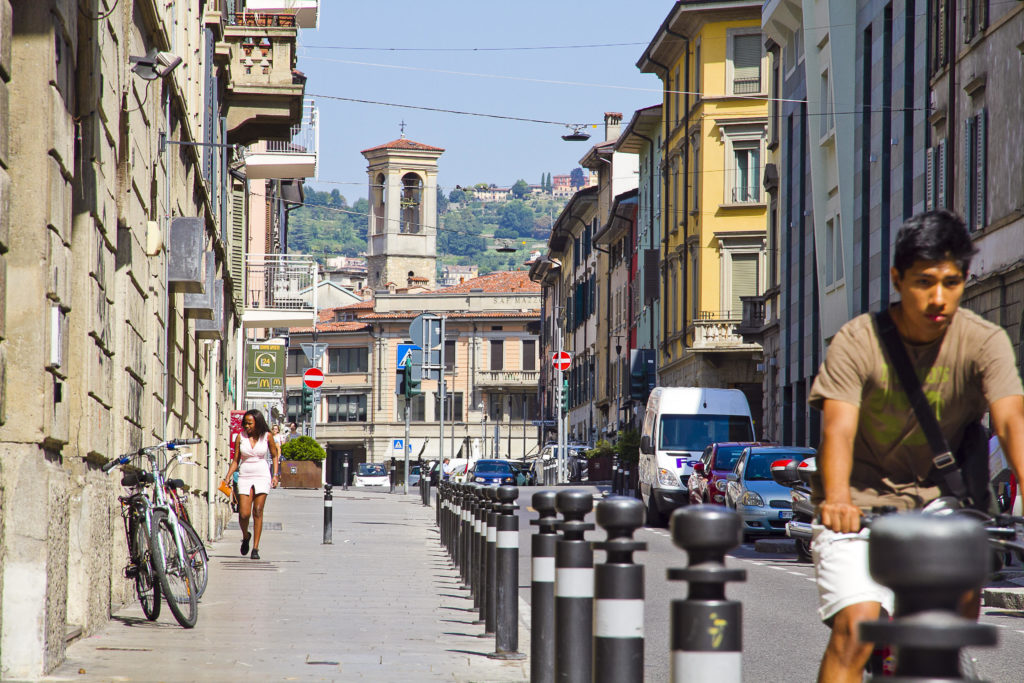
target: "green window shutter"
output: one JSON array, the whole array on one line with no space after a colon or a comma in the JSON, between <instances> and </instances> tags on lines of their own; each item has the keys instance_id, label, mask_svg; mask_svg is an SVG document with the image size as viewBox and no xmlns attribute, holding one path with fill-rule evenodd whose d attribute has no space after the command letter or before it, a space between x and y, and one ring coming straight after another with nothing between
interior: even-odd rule
<instances>
[{"instance_id":1,"label":"green window shutter","mask_svg":"<svg viewBox=\"0 0 1024 683\"><path fill-rule=\"evenodd\" d=\"M232 284L232 296L237 307L241 307L244 303L244 270L245 248L245 214L246 198L244 184L240 183L233 183L231 193L231 214L230 221L231 229L229 249L229 267Z\"/></svg>"},{"instance_id":2,"label":"green window shutter","mask_svg":"<svg viewBox=\"0 0 1024 683\"><path fill-rule=\"evenodd\" d=\"M935 207L935 194L934 190L935 174L934 169L935 157L934 148L929 147L926 149L925 172L925 210L933 210Z\"/></svg>"},{"instance_id":3,"label":"green window shutter","mask_svg":"<svg viewBox=\"0 0 1024 683\"><path fill-rule=\"evenodd\" d=\"M975 188L973 144L974 140L974 118L969 118L964 121L962 166L963 178L963 207L962 214L971 230L976 229L974 211L974 192Z\"/></svg>"},{"instance_id":4,"label":"green window shutter","mask_svg":"<svg viewBox=\"0 0 1024 683\"><path fill-rule=\"evenodd\" d=\"M986 219L986 203L987 199L986 178L986 109L982 109L975 117L975 138L976 186L975 206L976 222L976 228L980 229L984 227Z\"/></svg>"},{"instance_id":5,"label":"green window shutter","mask_svg":"<svg viewBox=\"0 0 1024 683\"><path fill-rule=\"evenodd\" d=\"M738 318L742 316L742 309L741 296L752 296L757 294L758 254L733 254L732 259L732 279L731 283L732 293L731 307L729 312L731 317Z\"/></svg>"}]
</instances>

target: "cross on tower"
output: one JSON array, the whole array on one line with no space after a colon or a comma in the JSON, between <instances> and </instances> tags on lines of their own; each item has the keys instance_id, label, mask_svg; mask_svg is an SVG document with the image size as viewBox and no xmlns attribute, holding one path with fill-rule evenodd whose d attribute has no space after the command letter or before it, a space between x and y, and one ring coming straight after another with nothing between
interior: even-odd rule
<instances>
[{"instance_id":1,"label":"cross on tower","mask_svg":"<svg viewBox=\"0 0 1024 683\"><path fill-rule=\"evenodd\" d=\"M404 138L405 137L404 132L406 125L403 119L400 123L400 125L401 137Z\"/></svg>"}]
</instances>

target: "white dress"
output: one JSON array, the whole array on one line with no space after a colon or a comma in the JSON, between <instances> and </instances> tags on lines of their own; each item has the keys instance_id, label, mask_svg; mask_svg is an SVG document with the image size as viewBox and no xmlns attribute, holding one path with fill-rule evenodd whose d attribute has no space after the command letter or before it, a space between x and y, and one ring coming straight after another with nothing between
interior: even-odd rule
<instances>
[{"instance_id":1,"label":"white dress","mask_svg":"<svg viewBox=\"0 0 1024 683\"><path fill-rule=\"evenodd\" d=\"M267 460L270 456L268 441L269 433L262 435L253 447L249 439L244 433L240 435L239 473L238 488L239 495L268 494L272 484L270 467Z\"/></svg>"}]
</instances>

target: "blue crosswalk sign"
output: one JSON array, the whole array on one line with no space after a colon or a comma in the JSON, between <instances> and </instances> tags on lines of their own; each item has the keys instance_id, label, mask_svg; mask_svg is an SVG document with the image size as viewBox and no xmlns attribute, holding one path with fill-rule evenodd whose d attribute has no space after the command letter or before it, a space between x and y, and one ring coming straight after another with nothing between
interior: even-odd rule
<instances>
[{"instance_id":1,"label":"blue crosswalk sign","mask_svg":"<svg viewBox=\"0 0 1024 683\"><path fill-rule=\"evenodd\" d=\"M403 439L393 439L393 450L397 450L399 451L403 450Z\"/></svg>"}]
</instances>

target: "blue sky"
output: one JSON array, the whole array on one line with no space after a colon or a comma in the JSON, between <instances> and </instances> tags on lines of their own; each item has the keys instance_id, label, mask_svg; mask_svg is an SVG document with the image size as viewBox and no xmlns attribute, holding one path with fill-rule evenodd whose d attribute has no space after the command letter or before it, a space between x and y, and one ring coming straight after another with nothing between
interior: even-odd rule
<instances>
[{"instance_id":1,"label":"blue sky","mask_svg":"<svg viewBox=\"0 0 1024 683\"><path fill-rule=\"evenodd\" d=\"M306 97L315 97L320 113L320 178L309 182L319 190L337 189L351 202L366 195L365 161L360 150L398 138L400 121L405 121L408 138L447 149L440 161L439 184L448 191L458 184L487 183L510 184L520 177L537 184L542 172L567 173L603 133L603 127L589 129L591 142L563 142L560 137L568 129L554 125L492 119L331 100L315 95L344 97L573 123L602 123L604 111L621 111L627 121L634 110L660 102L660 82L653 74L641 74L634 65L674 3L668 0L641 0L632 3L591 0L580 2L521 0L517 2L477 2L386 0L358 3L322 0L319 29L301 30L298 66L307 76ZM587 45L631 42L635 44L610 47L505 51L435 51L439 48L482 48ZM432 51L389 51L339 48L436 48ZM558 85L525 79L561 81Z\"/></svg>"}]
</instances>

